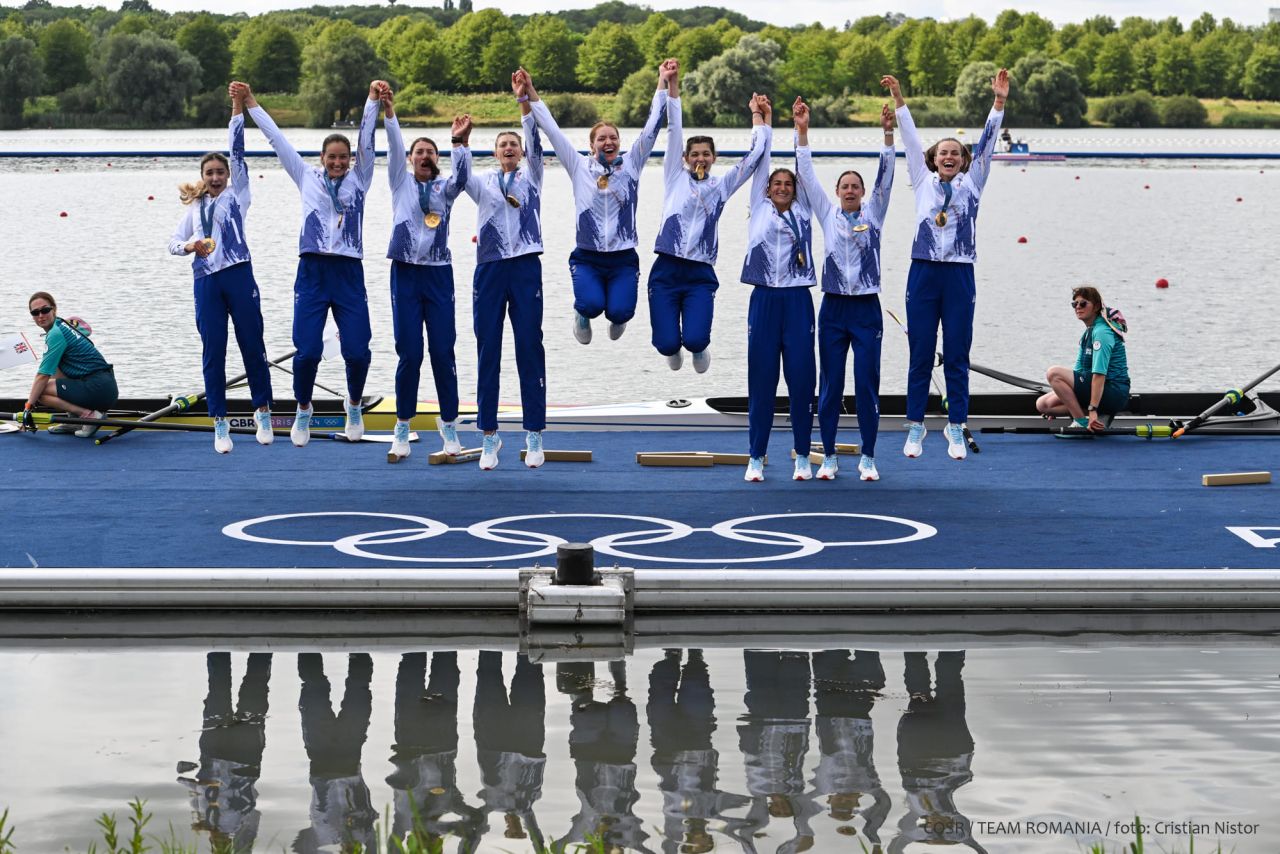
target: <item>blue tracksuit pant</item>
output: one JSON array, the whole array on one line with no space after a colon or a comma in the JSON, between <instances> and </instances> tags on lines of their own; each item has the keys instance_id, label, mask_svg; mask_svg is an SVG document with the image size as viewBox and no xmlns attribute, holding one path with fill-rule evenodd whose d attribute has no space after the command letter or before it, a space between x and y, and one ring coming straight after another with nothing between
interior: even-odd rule
<instances>
[{"instance_id":1,"label":"blue tracksuit pant","mask_svg":"<svg viewBox=\"0 0 1280 854\"><path fill-rule=\"evenodd\" d=\"M650 273L648 292L653 346L664 356L674 355L682 346L694 354L709 347L718 280L713 265L658 253Z\"/></svg>"},{"instance_id":2,"label":"blue tracksuit pant","mask_svg":"<svg viewBox=\"0 0 1280 854\"><path fill-rule=\"evenodd\" d=\"M798 456L810 453L816 367L814 353L814 312L811 293L807 287L774 288L756 285L751 294L748 316L748 411L750 452L753 457L765 457L773 420L780 361L789 396L794 448Z\"/></svg>"},{"instance_id":3,"label":"blue tracksuit pant","mask_svg":"<svg viewBox=\"0 0 1280 854\"><path fill-rule=\"evenodd\" d=\"M839 417L843 408L847 357L853 348L855 402L863 454L873 458L878 430L880 369L883 321L878 294L846 295L825 293L818 316L818 345L820 372L818 414L824 454L834 455Z\"/></svg>"},{"instance_id":4,"label":"blue tracksuit pant","mask_svg":"<svg viewBox=\"0 0 1280 854\"><path fill-rule=\"evenodd\" d=\"M247 376L254 407L271 406L272 390L264 342L264 324L260 308L259 293L250 262L246 261L194 280L195 323L202 340L202 366L208 410L212 417L227 416L226 391L226 358L229 317L234 324L235 333Z\"/></svg>"},{"instance_id":5,"label":"blue tracksuit pant","mask_svg":"<svg viewBox=\"0 0 1280 854\"><path fill-rule=\"evenodd\" d=\"M635 248L613 252L601 252L576 248L570 255L569 263L575 299L574 308L579 314L593 319L603 314L612 323L626 323L634 317L638 298L639 258Z\"/></svg>"},{"instance_id":6,"label":"blue tracksuit pant","mask_svg":"<svg viewBox=\"0 0 1280 854\"><path fill-rule=\"evenodd\" d=\"M361 260L343 256L306 253L300 256L294 288L293 342L297 352L294 361L294 391L297 402L304 406L311 403L316 374L323 354L323 333L326 318L331 310L337 325L342 355L346 365L347 390L350 400L359 401L362 396L371 358L371 328Z\"/></svg>"},{"instance_id":7,"label":"blue tracksuit pant","mask_svg":"<svg viewBox=\"0 0 1280 854\"><path fill-rule=\"evenodd\" d=\"M907 418L911 421L923 421L937 346L937 331L940 322L943 335L943 365L950 423L964 423L967 419L969 400L969 356L972 340L976 293L973 265L968 263L940 262L912 259L906 293L906 309L909 343L909 367L907 391Z\"/></svg>"},{"instance_id":8,"label":"blue tracksuit pant","mask_svg":"<svg viewBox=\"0 0 1280 854\"><path fill-rule=\"evenodd\" d=\"M397 419L409 420L416 412L424 345L423 332L424 325L441 420L452 421L457 418L459 401L454 349L456 334L453 272L451 265L422 265L393 261L391 272L391 299L395 344L398 360L395 381Z\"/></svg>"},{"instance_id":9,"label":"blue tracksuit pant","mask_svg":"<svg viewBox=\"0 0 1280 854\"><path fill-rule=\"evenodd\" d=\"M541 264L537 254L529 254L477 265L473 282L473 324L478 350L478 426L483 431L498 430L497 414L504 320L506 314L511 320L520 385L524 429L535 432L544 429L546 408L545 355L542 337L543 310Z\"/></svg>"}]
</instances>

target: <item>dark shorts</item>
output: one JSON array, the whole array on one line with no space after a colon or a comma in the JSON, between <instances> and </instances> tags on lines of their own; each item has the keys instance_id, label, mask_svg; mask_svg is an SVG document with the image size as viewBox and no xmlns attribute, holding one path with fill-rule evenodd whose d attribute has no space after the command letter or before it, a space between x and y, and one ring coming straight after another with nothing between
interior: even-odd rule
<instances>
[{"instance_id":1,"label":"dark shorts","mask_svg":"<svg viewBox=\"0 0 1280 854\"><path fill-rule=\"evenodd\" d=\"M117 385L112 368L108 368L78 379L61 377L55 380L57 397L78 406L100 411L106 411L115 405L119 396Z\"/></svg>"},{"instance_id":2,"label":"dark shorts","mask_svg":"<svg viewBox=\"0 0 1280 854\"><path fill-rule=\"evenodd\" d=\"M1103 394L1098 407L1100 413L1107 414L1114 414L1125 410L1128 404L1130 395L1129 386L1107 381L1104 386ZM1082 408L1087 408L1090 402L1091 395L1092 373L1074 372L1074 392L1077 400Z\"/></svg>"}]
</instances>

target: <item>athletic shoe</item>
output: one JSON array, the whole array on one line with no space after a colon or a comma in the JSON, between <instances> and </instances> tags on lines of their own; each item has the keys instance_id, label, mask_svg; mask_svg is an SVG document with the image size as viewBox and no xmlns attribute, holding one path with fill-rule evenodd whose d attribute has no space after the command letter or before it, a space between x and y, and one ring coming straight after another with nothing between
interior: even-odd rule
<instances>
[{"instance_id":1,"label":"athletic shoe","mask_svg":"<svg viewBox=\"0 0 1280 854\"><path fill-rule=\"evenodd\" d=\"M457 434L456 421L447 422L437 419L437 430L443 441L443 452L448 455L457 455L461 450L461 444Z\"/></svg>"},{"instance_id":2,"label":"athletic shoe","mask_svg":"<svg viewBox=\"0 0 1280 854\"><path fill-rule=\"evenodd\" d=\"M752 457L749 461L744 476L744 480L748 482L762 482L764 479L764 459L761 457Z\"/></svg>"},{"instance_id":3,"label":"athletic shoe","mask_svg":"<svg viewBox=\"0 0 1280 854\"><path fill-rule=\"evenodd\" d=\"M813 479L813 472L811 463L807 454L803 455L797 455L794 468L793 479L799 481L806 481Z\"/></svg>"},{"instance_id":4,"label":"athletic shoe","mask_svg":"<svg viewBox=\"0 0 1280 854\"><path fill-rule=\"evenodd\" d=\"M479 468L482 470L493 470L498 464L498 452L502 446L502 442L497 432L489 434L485 434L483 439L481 456L479 460Z\"/></svg>"},{"instance_id":5,"label":"athletic shoe","mask_svg":"<svg viewBox=\"0 0 1280 854\"><path fill-rule=\"evenodd\" d=\"M1055 438L1064 439L1094 439L1094 434L1088 428L1088 420L1084 418L1072 419L1071 423L1061 430L1052 434Z\"/></svg>"},{"instance_id":6,"label":"athletic shoe","mask_svg":"<svg viewBox=\"0 0 1280 854\"><path fill-rule=\"evenodd\" d=\"M951 458L957 460L964 460L967 455L967 448L962 425L949 422L944 431L948 444L948 453Z\"/></svg>"},{"instance_id":7,"label":"athletic shoe","mask_svg":"<svg viewBox=\"0 0 1280 854\"><path fill-rule=\"evenodd\" d=\"M99 425L84 425L75 430L75 436L82 438L89 438L94 436L99 430ZM94 410L83 417L93 419L102 419L104 416L102 412Z\"/></svg>"},{"instance_id":8,"label":"athletic shoe","mask_svg":"<svg viewBox=\"0 0 1280 854\"><path fill-rule=\"evenodd\" d=\"M697 373L704 373L709 369L711 362L711 356L708 347L704 350L694 353L692 359L693 367Z\"/></svg>"},{"instance_id":9,"label":"athletic shoe","mask_svg":"<svg viewBox=\"0 0 1280 854\"><path fill-rule=\"evenodd\" d=\"M678 349L675 353L667 357L667 362L672 371L676 371L680 370L683 364L683 351Z\"/></svg>"},{"instance_id":10,"label":"athletic shoe","mask_svg":"<svg viewBox=\"0 0 1280 854\"><path fill-rule=\"evenodd\" d=\"M914 458L919 457L922 453L922 442L928 431L921 422L916 422L908 421L908 431L906 440L903 449L904 455L910 458Z\"/></svg>"},{"instance_id":11,"label":"athletic shoe","mask_svg":"<svg viewBox=\"0 0 1280 854\"><path fill-rule=\"evenodd\" d=\"M543 451L541 431L528 431L526 438L526 448L525 463L527 467L532 468L540 467L545 461L545 456Z\"/></svg>"},{"instance_id":12,"label":"athletic shoe","mask_svg":"<svg viewBox=\"0 0 1280 854\"><path fill-rule=\"evenodd\" d=\"M256 426L256 432L255 437L257 442L262 445L269 445L273 443L274 439L271 411L255 411L254 417Z\"/></svg>"},{"instance_id":13,"label":"athletic shoe","mask_svg":"<svg viewBox=\"0 0 1280 854\"><path fill-rule=\"evenodd\" d=\"M575 339L581 344L586 345L590 343L592 339L592 335L591 320L583 315L575 311L574 313L573 332Z\"/></svg>"},{"instance_id":14,"label":"athletic shoe","mask_svg":"<svg viewBox=\"0 0 1280 854\"><path fill-rule=\"evenodd\" d=\"M75 425L62 423L51 424L46 431L51 434L75 434L79 428Z\"/></svg>"},{"instance_id":15,"label":"athletic shoe","mask_svg":"<svg viewBox=\"0 0 1280 854\"><path fill-rule=\"evenodd\" d=\"M349 442L358 442L362 439L364 432L364 426L360 406L345 402L345 408L346 418L344 426L344 434Z\"/></svg>"},{"instance_id":16,"label":"athletic shoe","mask_svg":"<svg viewBox=\"0 0 1280 854\"><path fill-rule=\"evenodd\" d=\"M300 407L296 411L294 421L290 431L291 442L297 447L304 447L308 444L310 437L309 428L314 409L310 407L304 409Z\"/></svg>"},{"instance_id":17,"label":"athletic shoe","mask_svg":"<svg viewBox=\"0 0 1280 854\"><path fill-rule=\"evenodd\" d=\"M879 475L873 458L864 454L861 456L858 467L860 480L865 481L879 481Z\"/></svg>"},{"instance_id":18,"label":"athletic shoe","mask_svg":"<svg viewBox=\"0 0 1280 854\"><path fill-rule=\"evenodd\" d=\"M618 323L610 322L608 330L608 335L611 340L617 340L621 338L625 331L627 324L626 322Z\"/></svg>"},{"instance_id":19,"label":"athletic shoe","mask_svg":"<svg viewBox=\"0 0 1280 854\"><path fill-rule=\"evenodd\" d=\"M411 450L409 439L410 429L409 422L397 420L394 429L392 443L387 455L387 462L395 463L410 456Z\"/></svg>"},{"instance_id":20,"label":"athletic shoe","mask_svg":"<svg viewBox=\"0 0 1280 854\"><path fill-rule=\"evenodd\" d=\"M216 418L214 422L214 448L217 453L226 454L230 452L233 448L233 442L231 437L229 423L225 418Z\"/></svg>"},{"instance_id":21,"label":"athletic shoe","mask_svg":"<svg viewBox=\"0 0 1280 854\"><path fill-rule=\"evenodd\" d=\"M836 454L825 455L822 463L815 477L820 480L834 480L838 472L839 468L837 455Z\"/></svg>"}]
</instances>

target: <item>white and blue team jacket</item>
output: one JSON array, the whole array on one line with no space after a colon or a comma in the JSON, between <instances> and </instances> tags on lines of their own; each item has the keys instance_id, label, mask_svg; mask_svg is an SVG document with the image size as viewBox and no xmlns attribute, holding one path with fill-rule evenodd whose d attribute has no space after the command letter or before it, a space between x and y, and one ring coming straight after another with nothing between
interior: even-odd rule
<instances>
[{"instance_id":1,"label":"white and blue team jacket","mask_svg":"<svg viewBox=\"0 0 1280 854\"><path fill-rule=\"evenodd\" d=\"M1004 113L994 108L990 111L976 147L973 151L970 170L958 174L951 180L952 196L946 207L947 221L945 226L937 226L935 219L944 206L945 193L938 175L928 169L925 160L925 151L908 108L904 105L896 110L897 121L902 134L909 174L915 198L917 229L911 255L912 259L974 264L976 260L976 220L981 195L989 174L991 162Z\"/></svg>"},{"instance_id":2,"label":"white and blue team jacket","mask_svg":"<svg viewBox=\"0 0 1280 854\"><path fill-rule=\"evenodd\" d=\"M787 213L780 213L768 195L771 152L767 149L753 176L749 202L750 208L747 249L740 280L748 284L778 288L814 286L817 281L812 250L812 211L807 198L801 195L797 185L795 197Z\"/></svg>"},{"instance_id":3,"label":"white and blue team jacket","mask_svg":"<svg viewBox=\"0 0 1280 854\"><path fill-rule=\"evenodd\" d=\"M532 113L540 129L547 134L558 157L570 177L576 204L576 246L582 249L603 252L632 249L637 245L636 215L640 174L655 143L666 111L667 93L665 87L655 91L648 119L633 147L615 158L615 163L608 168L597 158L580 154L560 129L543 101L531 102ZM598 186L602 177L608 182L605 187Z\"/></svg>"},{"instance_id":4,"label":"white and blue team jacket","mask_svg":"<svg viewBox=\"0 0 1280 854\"><path fill-rule=\"evenodd\" d=\"M283 168L299 188L302 207L303 223L299 239L299 254L308 253L338 255L359 259L363 258L362 229L366 195L370 186L374 170L374 135L380 104L378 100L367 100L360 125L354 165L342 180L336 193L343 212L338 211L330 195L324 169L306 163L264 109L257 105L248 111L275 151Z\"/></svg>"},{"instance_id":5,"label":"white and blue team jacket","mask_svg":"<svg viewBox=\"0 0 1280 854\"><path fill-rule=\"evenodd\" d=\"M531 113L522 117L521 123L524 134L525 158L509 180L508 191L520 204L518 208L510 206L501 185L503 173L500 168L479 175L473 169L467 177L466 192L476 202L478 210L477 263L504 260L528 254L539 254L543 251L540 220L540 199L544 172L542 144L535 121Z\"/></svg>"},{"instance_id":6,"label":"white and blue team jacket","mask_svg":"<svg viewBox=\"0 0 1280 854\"><path fill-rule=\"evenodd\" d=\"M205 195L191 203L169 241L169 252L174 255L187 255L186 244L197 238L205 238L202 215L207 217L212 207L213 225L210 236L216 243L213 252L203 258L193 254L192 270L195 278L205 277L228 267L250 260L244 221L251 202L250 183L244 157L244 115L233 115L229 123L229 148L230 178L228 186L216 198Z\"/></svg>"},{"instance_id":7,"label":"white and blue team jacket","mask_svg":"<svg viewBox=\"0 0 1280 854\"><path fill-rule=\"evenodd\" d=\"M471 149L460 145L453 146L451 154L451 174L448 178L438 177L420 186L407 162L404 140L396 117L390 116L384 120L388 147L388 175L391 189L394 221L387 257L393 261L430 266L451 265L452 258L448 243L453 202L464 191L472 170ZM425 223L426 215L421 206L420 187L430 186L428 208L442 218L434 229Z\"/></svg>"},{"instance_id":8,"label":"white and blue team jacket","mask_svg":"<svg viewBox=\"0 0 1280 854\"><path fill-rule=\"evenodd\" d=\"M701 181L696 180L683 161L682 109L680 98L667 98L668 135L664 161L665 195L662 226L655 244L655 252L714 265L718 255L718 220L728 200L756 171L771 142L771 128L766 125L753 126L751 147L747 155L729 170L724 177L710 175Z\"/></svg>"},{"instance_id":9,"label":"white and blue team jacket","mask_svg":"<svg viewBox=\"0 0 1280 854\"><path fill-rule=\"evenodd\" d=\"M895 166L895 149L891 146L882 147L875 181L869 193L865 194L859 211L847 215L838 203L833 203L819 183L813 164L811 147L796 145L797 170L801 189L799 195L807 201L824 234L825 253L821 281L822 291L842 295L863 295L879 293L881 289L881 235L891 193ZM860 225L867 225L866 230L854 231Z\"/></svg>"}]
</instances>

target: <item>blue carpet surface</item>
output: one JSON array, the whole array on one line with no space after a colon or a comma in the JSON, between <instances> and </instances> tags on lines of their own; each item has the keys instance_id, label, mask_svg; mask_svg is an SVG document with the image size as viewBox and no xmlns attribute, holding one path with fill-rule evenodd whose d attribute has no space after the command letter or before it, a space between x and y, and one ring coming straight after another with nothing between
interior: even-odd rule
<instances>
[{"instance_id":1,"label":"blue carpet surface","mask_svg":"<svg viewBox=\"0 0 1280 854\"><path fill-rule=\"evenodd\" d=\"M554 545L562 540L594 542L599 564L696 570L700 568L1276 568L1280 558L1280 485L1203 488L1203 473L1280 468L1280 441L1266 438L1190 436L1173 442L1111 437L1089 442L1065 442L1046 436L979 435L983 451L961 463L948 459L942 437L930 434L922 458L909 461L900 454L901 433L882 435L879 483L858 482L855 457L842 457L842 472L834 482L792 482L788 433L775 430L764 484L744 483L740 466L688 469L639 467L635 452L665 450L745 452L745 433L547 433L547 448L593 450L592 463L551 463L531 471L518 460L523 434L507 431L499 468L482 473L475 463L427 466L427 454L440 448L435 434L425 434L408 460L389 466L384 444L316 441L300 450L283 438L265 449L243 435L230 455L215 455L208 435L137 432L102 447L68 436L0 434L0 464L9 498L0 533L0 564L6 567L511 567L554 564Z\"/></svg>"}]
</instances>

